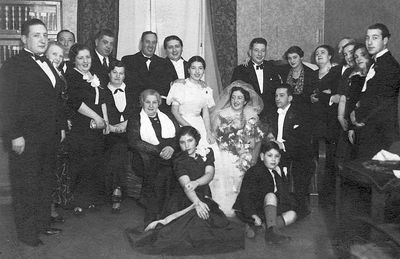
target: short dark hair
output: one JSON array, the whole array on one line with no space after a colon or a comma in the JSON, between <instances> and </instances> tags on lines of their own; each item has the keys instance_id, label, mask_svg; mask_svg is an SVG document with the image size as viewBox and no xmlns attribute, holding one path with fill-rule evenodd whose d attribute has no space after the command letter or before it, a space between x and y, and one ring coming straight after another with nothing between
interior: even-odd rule
<instances>
[{"instance_id":1,"label":"short dark hair","mask_svg":"<svg viewBox=\"0 0 400 259\"><path fill-rule=\"evenodd\" d=\"M235 86L236 87L232 87L230 94L230 99L231 99L234 92L236 91L240 91L243 95L246 102L247 103L250 99L250 93L246 90L241 87Z\"/></svg>"},{"instance_id":2,"label":"short dark hair","mask_svg":"<svg viewBox=\"0 0 400 259\"><path fill-rule=\"evenodd\" d=\"M201 138L201 136L200 134L194 127L190 126L182 126L178 131L176 135L176 138L179 144L179 140L182 136L187 135L191 136L195 139L196 143L196 147L198 145Z\"/></svg>"},{"instance_id":3,"label":"short dark hair","mask_svg":"<svg viewBox=\"0 0 400 259\"><path fill-rule=\"evenodd\" d=\"M265 153L273 149L277 150L281 155L281 151L278 144L273 141L271 141L263 140L261 146L260 153L266 154Z\"/></svg>"},{"instance_id":4,"label":"short dark hair","mask_svg":"<svg viewBox=\"0 0 400 259\"><path fill-rule=\"evenodd\" d=\"M206 64L204 59L200 56L194 56L190 58L187 63L187 69L189 69L192 64L192 63L197 62L201 62L202 64L204 69L206 68Z\"/></svg>"},{"instance_id":5,"label":"short dark hair","mask_svg":"<svg viewBox=\"0 0 400 259\"><path fill-rule=\"evenodd\" d=\"M151 34L155 35L155 36L158 41L158 38L157 33L156 33L152 31L144 31L141 36L141 42L143 42L145 36L149 34Z\"/></svg>"},{"instance_id":6,"label":"short dark hair","mask_svg":"<svg viewBox=\"0 0 400 259\"><path fill-rule=\"evenodd\" d=\"M254 44L264 44L266 48L267 46L267 40L263 38L260 37L252 39L252 41L250 43L249 47L250 49L253 48Z\"/></svg>"},{"instance_id":7,"label":"short dark hair","mask_svg":"<svg viewBox=\"0 0 400 259\"><path fill-rule=\"evenodd\" d=\"M176 40L179 41L180 44L183 48L183 43L181 39L178 36L174 35L169 35L171 36L167 36L164 40L164 44L163 42L164 49L167 49L167 43L172 40Z\"/></svg>"},{"instance_id":8,"label":"short dark hair","mask_svg":"<svg viewBox=\"0 0 400 259\"><path fill-rule=\"evenodd\" d=\"M104 36L106 36L110 37L115 38L115 34L109 29L102 29L95 35L95 39L97 40L100 39Z\"/></svg>"},{"instance_id":9,"label":"short dark hair","mask_svg":"<svg viewBox=\"0 0 400 259\"><path fill-rule=\"evenodd\" d=\"M288 96L293 96L293 87L290 85L286 83L284 83L282 84L277 86L276 89L286 89L287 91Z\"/></svg>"},{"instance_id":10,"label":"short dark hair","mask_svg":"<svg viewBox=\"0 0 400 259\"><path fill-rule=\"evenodd\" d=\"M31 19L24 22L21 27L21 35L28 36L30 28L30 26L37 25L42 25L47 29L46 25L40 20L35 18L33 19Z\"/></svg>"},{"instance_id":11,"label":"short dark hair","mask_svg":"<svg viewBox=\"0 0 400 259\"><path fill-rule=\"evenodd\" d=\"M365 44L361 43L356 43L354 46L354 50L353 50L354 52L359 49L363 49L367 51L367 52L369 56L368 50Z\"/></svg>"},{"instance_id":12,"label":"short dark hair","mask_svg":"<svg viewBox=\"0 0 400 259\"><path fill-rule=\"evenodd\" d=\"M299 55L301 59L303 56L304 58L304 51L298 46L292 46L285 52L284 56L286 60L288 59L288 55L291 54L295 53Z\"/></svg>"},{"instance_id":13,"label":"short dark hair","mask_svg":"<svg viewBox=\"0 0 400 259\"><path fill-rule=\"evenodd\" d=\"M66 33L71 33L73 37L74 43L75 41L75 37L74 33L69 30L65 29L62 30L57 33L57 38L56 36L58 42L61 35L61 33L68 32Z\"/></svg>"},{"instance_id":14,"label":"short dark hair","mask_svg":"<svg viewBox=\"0 0 400 259\"><path fill-rule=\"evenodd\" d=\"M125 65L122 61L116 60L112 60L114 61L111 61L109 65L109 71L108 69L109 74L115 67L123 67L126 71L126 67Z\"/></svg>"},{"instance_id":15,"label":"short dark hair","mask_svg":"<svg viewBox=\"0 0 400 259\"><path fill-rule=\"evenodd\" d=\"M75 44L71 46L69 53L69 56L68 54L71 63L74 65L75 65L75 59L79 52L80 51L84 50L88 50L90 54L90 48L86 45L79 43L75 43Z\"/></svg>"},{"instance_id":16,"label":"short dark hair","mask_svg":"<svg viewBox=\"0 0 400 259\"><path fill-rule=\"evenodd\" d=\"M314 54L315 55L316 50L320 48L323 48L327 50L329 56L330 55L332 59L334 55L334 51L333 47L329 46L331 45L324 44L323 45L319 45L316 49L315 47Z\"/></svg>"},{"instance_id":17,"label":"short dark hair","mask_svg":"<svg viewBox=\"0 0 400 259\"><path fill-rule=\"evenodd\" d=\"M381 23L376 23L374 24L369 26L368 29L379 29L381 31L382 35L382 39L384 39L386 37L389 39L391 35L388 30L387 26Z\"/></svg>"}]
</instances>

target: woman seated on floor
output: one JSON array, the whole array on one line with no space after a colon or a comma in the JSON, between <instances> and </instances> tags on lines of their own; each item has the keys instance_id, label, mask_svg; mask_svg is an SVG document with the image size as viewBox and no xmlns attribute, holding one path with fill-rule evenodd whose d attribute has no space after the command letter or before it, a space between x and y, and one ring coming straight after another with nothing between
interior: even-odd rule
<instances>
[{"instance_id":1,"label":"woman seated on floor","mask_svg":"<svg viewBox=\"0 0 400 259\"><path fill-rule=\"evenodd\" d=\"M159 219L167 197L169 196L169 192L173 177L172 168L172 157L177 147L175 136L176 132L179 127L172 115L168 115L160 111L158 108L161 103L161 97L159 93L152 89L146 89L140 95L141 111L134 113L128 120L127 130L128 142L130 148L139 153L143 163L143 167L139 175L143 177L142 189L140 201L145 208L145 216L144 220L145 226L155 220Z\"/></svg>"},{"instance_id":2,"label":"woman seated on floor","mask_svg":"<svg viewBox=\"0 0 400 259\"><path fill-rule=\"evenodd\" d=\"M133 248L141 253L152 254L187 255L192 254L212 254L233 251L244 248L244 237L242 227L236 223L230 222L210 196L211 192L208 184L214 177L214 155L212 149L208 148L196 149L201 137L197 130L190 126L183 126L178 132L177 137L182 151L174 161L174 172L179 182L169 200L163 214L166 217L148 225L144 233L138 233L131 229L127 229L126 233Z\"/></svg>"},{"instance_id":3,"label":"woman seated on floor","mask_svg":"<svg viewBox=\"0 0 400 259\"><path fill-rule=\"evenodd\" d=\"M248 238L255 238L255 233L253 227L260 227L264 221L266 224L265 239L268 243L277 244L290 240L290 238L277 233L277 229L286 226L295 222L297 216L293 208L295 208L295 202L289 191L289 185L285 170L279 167L279 164L281 156L279 146L274 142L270 141L262 144L260 155L261 160L254 166L249 169L246 173L243 180L239 195L233 207L236 211L236 215L243 221L247 223L246 228L246 234Z\"/></svg>"}]
</instances>

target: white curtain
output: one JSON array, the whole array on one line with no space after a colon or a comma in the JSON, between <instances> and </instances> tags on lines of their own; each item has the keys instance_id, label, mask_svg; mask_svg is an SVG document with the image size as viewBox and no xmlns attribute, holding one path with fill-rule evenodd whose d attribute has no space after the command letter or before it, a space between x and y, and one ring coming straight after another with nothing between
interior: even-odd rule
<instances>
[{"instance_id":1,"label":"white curtain","mask_svg":"<svg viewBox=\"0 0 400 259\"><path fill-rule=\"evenodd\" d=\"M207 65L205 78L208 85L214 89L214 98L217 98L219 93L218 75L216 68L215 58L209 58L215 56L213 52L211 32L209 24L208 13L206 9L206 0L133 0L119 0L119 22L118 49L117 58L121 59L123 56L134 54L139 51L139 43L142 32L149 30L156 32L158 36L158 46L156 50L156 54L162 57L166 56L164 51L163 44L164 38L170 35L177 35L183 40L183 52L182 56L186 60L195 55L202 56L206 61Z\"/></svg>"}]
</instances>

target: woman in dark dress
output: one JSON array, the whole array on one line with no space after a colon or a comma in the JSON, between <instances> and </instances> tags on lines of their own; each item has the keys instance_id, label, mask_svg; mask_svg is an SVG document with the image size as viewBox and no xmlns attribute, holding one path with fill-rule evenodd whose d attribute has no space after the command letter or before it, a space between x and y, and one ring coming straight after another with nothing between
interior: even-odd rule
<instances>
[{"instance_id":1,"label":"woman in dark dress","mask_svg":"<svg viewBox=\"0 0 400 259\"><path fill-rule=\"evenodd\" d=\"M334 52L333 48L328 45L321 45L314 51L316 62L319 68L317 78L315 82L313 95L312 93L310 97L314 128L313 131L314 151L318 150L318 140L322 138L326 141L326 173L323 179L323 188L324 192L321 197L323 201L331 202L335 200L328 196L333 195L335 179L335 154L340 131L340 125L337 118L338 104L340 100L340 96L337 92L341 77L341 66L332 66L331 60L333 56Z\"/></svg>"},{"instance_id":2,"label":"woman in dark dress","mask_svg":"<svg viewBox=\"0 0 400 259\"><path fill-rule=\"evenodd\" d=\"M208 184L213 179L214 173L214 158L212 149L208 148L197 150L197 145L200 139L200 135L197 130L190 126L183 126L177 134L182 151L174 161L174 171L180 184L175 190L170 198L164 211L165 218L150 223L142 234L136 235L135 231L127 228L126 233L131 244L134 249L147 254L164 254L175 255L206 254L228 252L244 248L244 235L242 227L236 223L230 222L219 208L217 204L210 197L211 193Z\"/></svg>"},{"instance_id":3,"label":"woman in dark dress","mask_svg":"<svg viewBox=\"0 0 400 259\"><path fill-rule=\"evenodd\" d=\"M297 46L292 46L285 52L284 56L290 66L286 66L285 72L284 79L293 89L293 99L292 104L300 109L308 116L310 115L311 103L309 97L313 90L313 86L315 82L316 78L316 72L307 66L303 64L303 60L304 54L303 50Z\"/></svg>"},{"instance_id":4,"label":"woman in dark dress","mask_svg":"<svg viewBox=\"0 0 400 259\"><path fill-rule=\"evenodd\" d=\"M70 158L71 190L74 196L73 203L75 207L74 211L78 216L83 212L82 208L87 208L92 209L97 205L104 202L104 150L103 131L106 127L107 115L105 95L104 87L100 85L100 81L96 75L91 73L91 55L88 47L81 44L76 44L71 47L69 54L70 59L74 65L74 69L67 70L66 78L69 88L69 97L68 104L72 110L77 111L72 120L72 127L69 138L70 154Z\"/></svg>"}]
</instances>

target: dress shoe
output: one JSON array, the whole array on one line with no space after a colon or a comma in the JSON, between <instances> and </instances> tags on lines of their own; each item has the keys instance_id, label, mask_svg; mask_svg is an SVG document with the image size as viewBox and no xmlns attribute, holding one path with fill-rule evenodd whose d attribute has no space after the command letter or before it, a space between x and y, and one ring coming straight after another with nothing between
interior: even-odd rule
<instances>
[{"instance_id":1,"label":"dress shoe","mask_svg":"<svg viewBox=\"0 0 400 259\"><path fill-rule=\"evenodd\" d=\"M63 229L53 228L47 228L43 230L42 229L42 234L49 235L53 235L58 234L63 231L61 230Z\"/></svg>"},{"instance_id":2,"label":"dress shoe","mask_svg":"<svg viewBox=\"0 0 400 259\"><path fill-rule=\"evenodd\" d=\"M55 217L51 216L50 221L50 223L64 223L65 221L65 219L60 215L59 215Z\"/></svg>"},{"instance_id":3,"label":"dress shoe","mask_svg":"<svg viewBox=\"0 0 400 259\"><path fill-rule=\"evenodd\" d=\"M276 233L273 227L270 227L266 229L265 234L265 241L269 244L280 244L291 240L291 238L287 236L286 236Z\"/></svg>"}]
</instances>

